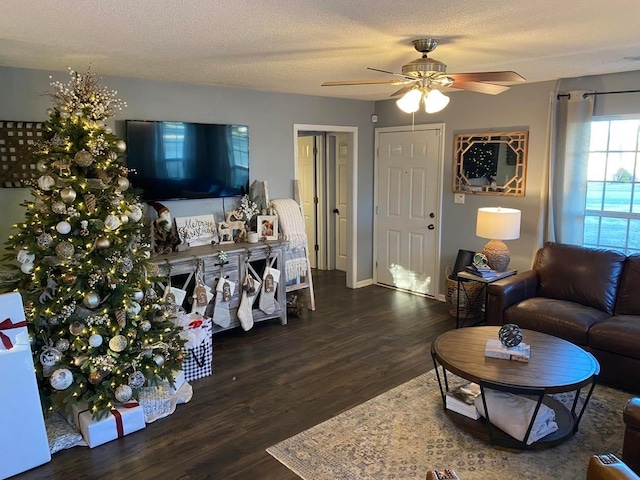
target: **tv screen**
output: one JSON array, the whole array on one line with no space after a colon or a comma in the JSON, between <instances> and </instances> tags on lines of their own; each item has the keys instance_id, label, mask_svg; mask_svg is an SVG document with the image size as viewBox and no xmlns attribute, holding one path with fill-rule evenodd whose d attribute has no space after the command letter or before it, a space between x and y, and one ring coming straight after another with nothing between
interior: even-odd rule
<instances>
[{"instance_id":1,"label":"tv screen","mask_svg":"<svg viewBox=\"0 0 640 480\"><path fill-rule=\"evenodd\" d=\"M127 153L127 165L130 170L129 178L134 188L141 188L143 200L150 201L176 199L190 199L224 197L241 195L247 192L249 181L249 150L248 127L244 125L229 125L158 121L142 121L126 120Z\"/></svg>"}]
</instances>

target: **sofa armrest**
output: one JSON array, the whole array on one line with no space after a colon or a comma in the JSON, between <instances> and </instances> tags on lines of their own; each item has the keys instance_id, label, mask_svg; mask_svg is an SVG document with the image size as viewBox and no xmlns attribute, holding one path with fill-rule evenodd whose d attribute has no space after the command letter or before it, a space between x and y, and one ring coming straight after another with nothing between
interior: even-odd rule
<instances>
[{"instance_id":1,"label":"sofa armrest","mask_svg":"<svg viewBox=\"0 0 640 480\"><path fill-rule=\"evenodd\" d=\"M487 310L487 325L504 325L504 310L514 304L531 297L535 296L537 292L538 282L537 274L532 270L531 270L491 283L487 287L488 301L486 306Z\"/></svg>"},{"instance_id":2,"label":"sofa armrest","mask_svg":"<svg viewBox=\"0 0 640 480\"><path fill-rule=\"evenodd\" d=\"M590 460L587 472L587 480L640 480L640 479L626 464L621 461L613 454L609 454L605 455L594 455Z\"/></svg>"},{"instance_id":3,"label":"sofa armrest","mask_svg":"<svg viewBox=\"0 0 640 480\"><path fill-rule=\"evenodd\" d=\"M631 398L627 403L623 412L623 418L625 425L625 431L622 456L623 461L634 471L640 475L640 398Z\"/></svg>"}]
</instances>

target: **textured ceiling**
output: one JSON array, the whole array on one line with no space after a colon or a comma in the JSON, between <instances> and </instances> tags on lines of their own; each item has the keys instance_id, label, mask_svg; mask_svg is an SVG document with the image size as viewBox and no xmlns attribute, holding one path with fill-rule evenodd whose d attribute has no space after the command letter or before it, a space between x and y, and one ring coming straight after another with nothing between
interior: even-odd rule
<instances>
[{"instance_id":1,"label":"textured ceiling","mask_svg":"<svg viewBox=\"0 0 640 480\"><path fill-rule=\"evenodd\" d=\"M70 67L81 72L89 68L98 74L227 86L272 91L371 100L385 99L398 88L393 86L320 87L321 82L335 80L387 79L387 75L366 70L370 67L399 72L404 64L420 56L411 45L411 39L432 37L442 40L432 57L445 63L449 73L506 70L514 70L531 82L640 69L640 37L638 28L640 1L636 0L552 0L403 0L399 1L379 0L106 0L2 0L0 7L0 65L38 69L65 70Z\"/></svg>"}]
</instances>

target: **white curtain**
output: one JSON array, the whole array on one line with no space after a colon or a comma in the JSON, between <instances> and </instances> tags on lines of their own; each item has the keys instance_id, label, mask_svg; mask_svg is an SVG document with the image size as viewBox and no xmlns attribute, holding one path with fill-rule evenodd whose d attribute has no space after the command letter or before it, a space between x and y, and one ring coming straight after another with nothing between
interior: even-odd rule
<instances>
[{"instance_id":1,"label":"white curtain","mask_svg":"<svg viewBox=\"0 0 640 480\"><path fill-rule=\"evenodd\" d=\"M566 93L552 92L549 119L548 156L545 166L541 202L543 206L538 228L539 246L545 241L553 241L570 244L581 245L583 241L587 172L591 124L595 95L586 95L594 92L582 91L571 91Z\"/></svg>"}]
</instances>

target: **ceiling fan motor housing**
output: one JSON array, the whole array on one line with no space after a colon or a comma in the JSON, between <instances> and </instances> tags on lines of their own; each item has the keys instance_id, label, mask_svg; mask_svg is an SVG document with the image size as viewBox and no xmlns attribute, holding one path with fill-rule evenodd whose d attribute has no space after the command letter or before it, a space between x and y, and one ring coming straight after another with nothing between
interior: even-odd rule
<instances>
[{"instance_id":1,"label":"ceiling fan motor housing","mask_svg":"<svg viewBox=\"0 0 640 480\"><path fill-rule=\"evenodd\" d=\"M442 73L442 74L446 73L446 64L434 59L428 58L426 56L417 59L407 64L402 67L402 74L416 77L429 76L435 74Z\"/></svg>"}]
</instances>

